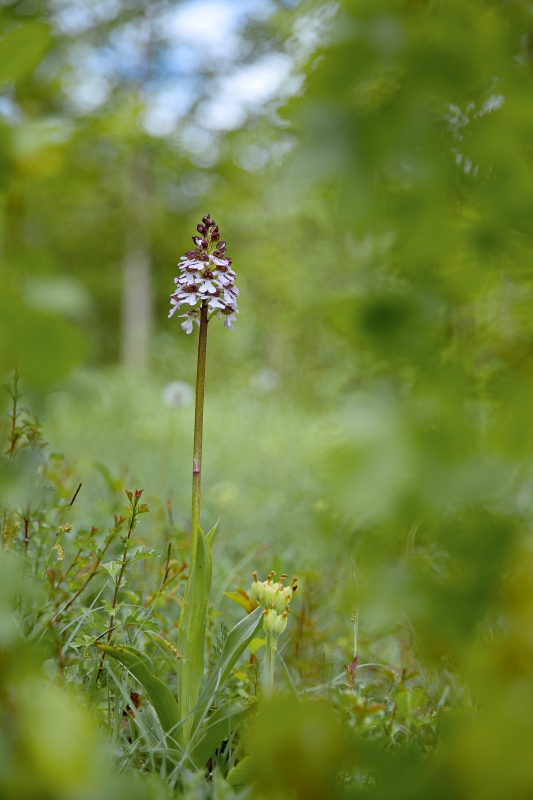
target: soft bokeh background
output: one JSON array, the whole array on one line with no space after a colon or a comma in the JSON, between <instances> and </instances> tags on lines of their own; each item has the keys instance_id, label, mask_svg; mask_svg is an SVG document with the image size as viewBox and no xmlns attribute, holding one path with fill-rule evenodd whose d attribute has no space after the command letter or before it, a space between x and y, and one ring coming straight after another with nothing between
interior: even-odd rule
<instances>
[{"instance_id":1,"label":"soft bokeh background","mask_svg":"<svg viewBox=\"0 0 533 800\"><path fill-rule=\"evenodd\" d=\"M529 751L533 738L531 562L533 357L532 12L521 0L344 0L340 3L221 0L146 1L25 0L1 6L0 75L1 236L0 361L6 377L17 356L29 401L46 419L44 430L52 450L65 454L67 484L83 482L79 518L99 526L113 505L116 486L144 487L152 512L143 530L148 544L158 546L170 508L185 542L188 528L196 340L167 317L176 266L201 216L209 211L218 222L237 270L241 312L233 334L214 321L209 330L204 448L203 525L222 519L216 554L216 607L233 614L222 589L247 585L252 568L302 574L302 601L312 617L316 641L305 658L323 660L319 673L331 678L351 658L355 563L360 645L401 672L414 650L424 665L426 686L439 687L438 711L450 703L450 722L433 721L441 739L432 764L410 749L403 762L378 750L357 750L358 774L379 775L374 790L380 797L526 798L533 790ZM293 796L310 796L292 779Z\"/></svg>"}]
</instances>

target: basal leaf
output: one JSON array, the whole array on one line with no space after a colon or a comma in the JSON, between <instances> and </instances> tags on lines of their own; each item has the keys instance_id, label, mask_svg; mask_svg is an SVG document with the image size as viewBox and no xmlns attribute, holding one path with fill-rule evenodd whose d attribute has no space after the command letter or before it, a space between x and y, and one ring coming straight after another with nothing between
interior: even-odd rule
<instances>
[{"instance_id":1,"label":"basal leaf","mask_svg":"<svg viewBox=\"0 0 533 800\"><path fill-rule=\"evenodd\" d=\"M204 671L205 634L211 585L212 564L210 551L204 533L199 529L193 569L187 582L179 624L178 639L178 651L183 654L185 660L179 666L179 700L181 716L184 723L180 731L180 741L184 747L189 741L194 720L191 713L196 706Z\"/></svg>"},{"instance_id":2,"label":"basal leaf","mask_svg":"<svg viewBox=\"0 0 533 800\"><path fill-rule=\"evenodd\" d=\"M114 647L98 644L98 648L124 665L141 684L147 693L159 719L162 729L168 737L170 743L174 744L172 737L176 736L180 721L178 705L170 690L165 683L154 675L152 662L145 654L133 648L124 646Z\"/></svg>"},{"instance_id":3,"label":"basal leaf","mask_svg":"<svg viewBox=\"0 0 533 800\"><path fill-rule=\"evenodd\" d=\"M238 701L224 706L210 716L201 732L199 741L194 748L191 757L195 765L200 769L204 767L208 760L225 739L244 719L251 712L251 706Z\"/></svg>"},{"instance_id":4,"label":"basal leaf","mask_svg":"<svg viewBox=\"0 0 533 800\"><path fill-rule=\"evenodd\" d=\"M231 789L235 791L240 791L251 784L255 775L255 761L253 756L248 756L241 761L229 772L226 780Z\"/></svg>"}]
</instances>

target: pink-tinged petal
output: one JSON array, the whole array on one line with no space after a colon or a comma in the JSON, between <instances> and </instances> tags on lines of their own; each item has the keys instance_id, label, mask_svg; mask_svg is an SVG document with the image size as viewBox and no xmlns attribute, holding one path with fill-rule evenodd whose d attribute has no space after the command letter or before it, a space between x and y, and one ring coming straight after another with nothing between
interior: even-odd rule
<instances>
[{"instance_id":1,"label":"pink-tinged petal","mask_svg":"<svg viewBox=\"0 0 533 800\"><path fill-rule=\"evenodd\" d=\"M208 307L210 311L214 311L217 308L224 308L224 306L217 297L214 297L209 300Z\"/></svg>"},{"instance_id":2,"label":"pink-tinged petal","mask_svg":"<svg viewBox=\"0 0 533 800\"><path fill-rule=\"evenodd\" d=\"M216 294L217 290L216 288L211 281L212 280L206 280L202 285L200 288L200 293L204 294L207 292L211 294Z\"/></svg>"},{"instance_id":3,"label":"pink-tinged petal","mask_svg":"<svg viewBox=\"0 0 533 800\"><path fill-rule=\"evenodd\" d=\"M187 319L182 323L181 324L181 328L188 334L192 333L193 324L191 319Z\"/></svg>"}]
</instances>

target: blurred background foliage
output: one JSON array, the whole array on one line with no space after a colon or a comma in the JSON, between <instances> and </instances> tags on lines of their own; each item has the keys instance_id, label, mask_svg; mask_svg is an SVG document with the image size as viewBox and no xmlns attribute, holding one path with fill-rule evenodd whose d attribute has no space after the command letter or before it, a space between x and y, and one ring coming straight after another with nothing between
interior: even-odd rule
<instances>
[{"instance_id":1,"label":"blurred background foliage","mask_svg":"<svg viewBox=\"0 0 533 800\"><path fill-rule=\"evenodd\" d=\"M369 791L380 798L520 798L532 796L533 776L528 755L533 739L532 449L533 365L533 196L532 9L526 0L346 0L338 3L132 0L4 0L1 7L0 72L1 246L0 367L7 378L16 359L33 412L45 417L49 451L66 454L59 483L68 495L83 481L78 513L97 527L118 508L117 489L143 485L152 510L142 541L159 547L170 509L186 544L196 341L166 318L178 260L203 213L215 216L237 269L241 312L232 335L212 325L209 339L204 492L205 526L222 517L215 568L219 587L214 606L228 617L235 613L221 593L234 584L246 588L252 568L290 570L302 576L300 606L286 659L298 687L329 681L353 658L353 605L357 603L360 663L377 661L394 671L391 681L361 669L351 690L332 700L332 717L320 703L286 711L281 734L266 714L256 739L267 756L252 797L322 797ZM30 661L17 715L26 740L32 732L30 691L43 677L13 633L6 633L6 697ZM1 480L21 508L34 489L23 470ZM330 732L325 743L299 746L314 717L316 727ZM84 741L86 721L67 705L61 712ZM73 788L44 780L48 797L78 796ZM33 746L22 747L2 781L12 781ZM68 701L56 688L46 695L53 717ZM326 762L347 779L323 781ZM37 748L35 759L55 759Z\"/></svg>"}]
</instances>

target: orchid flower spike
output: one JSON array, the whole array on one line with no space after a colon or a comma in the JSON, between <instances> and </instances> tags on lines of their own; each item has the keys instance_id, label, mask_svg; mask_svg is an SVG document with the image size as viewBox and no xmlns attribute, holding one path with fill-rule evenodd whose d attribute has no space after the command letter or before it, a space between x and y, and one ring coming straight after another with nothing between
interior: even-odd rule
<instances>
[{"instance_id":1,"label":"orchid flower spike","mask_svg":"<svg viewBox=\"0 0 533 800\"><path fill-rule=\"evenodd\" d=\"M194 322L200 325L200 316L202 305L207 305L209 317L215 316L219 319L224 318L225 327L231 329L238 313L237 298L239 291L234 284L236 274L231 268L232 260L226 256L226 243L221 241L217 223L208 215L203 217L197 228L198 235L192 237L195 247L182 256L178 265L181 274L175 278L176 290L171 296L171 305L170 318L178 309L187 308L184 314L178 315L185 320L181 324L182 329L188 334L192 332Z\"/></svg>"}]
</instances>

